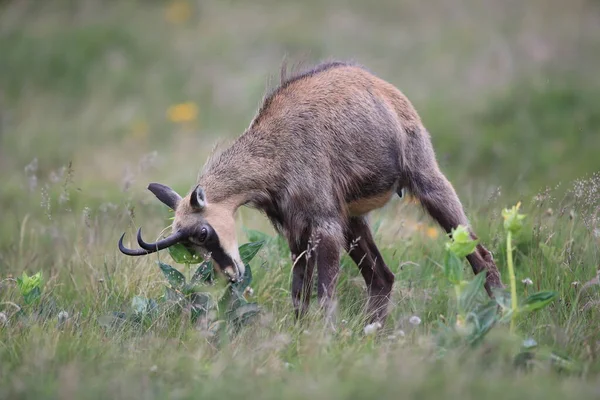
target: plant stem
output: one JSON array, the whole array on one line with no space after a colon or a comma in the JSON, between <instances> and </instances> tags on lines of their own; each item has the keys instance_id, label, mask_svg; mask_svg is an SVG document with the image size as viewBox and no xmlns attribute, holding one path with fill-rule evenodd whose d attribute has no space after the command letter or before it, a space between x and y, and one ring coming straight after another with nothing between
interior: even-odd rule
<instances>
[{"instance_id":1,"label":"plant stem","mask_svg":"<svg viewBox=\"0 0 600 400\"><path fill-rule=\"evenodd\" d=\"M516 280L513 263L512 252L512 235L511 231L508 231L507 236L507 261L509 273L510 282L511 286L511 305L512 313L510 325L510 332L513 333L514 331L514 325L518 310L517 299L516 284Z\"/></svg>"},{"instance_id":2,"label":"plant stem","mask_svg":"<svg viewBox=\"0 0 600 400\"><path fill-rule=\"evenodd\" d=\"M462 313L462 310L460 302L460 297L461 291L460 286L459 284L455 284L454 287L456 299L457 309L459 313Z\"/></svg>"}]
</instances>

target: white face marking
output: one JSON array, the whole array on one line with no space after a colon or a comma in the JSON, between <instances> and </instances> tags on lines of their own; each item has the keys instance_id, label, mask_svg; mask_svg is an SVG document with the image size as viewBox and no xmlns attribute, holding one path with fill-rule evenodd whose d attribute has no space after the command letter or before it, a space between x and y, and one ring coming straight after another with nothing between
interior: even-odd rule
<instances>
[{"instance_id":1,"label":"white face marking","mask_svg":"<svg viewBox=\"0 0 600 400\"><path fill-rule=\"evenodd\" d=\"M210 224L218 237L221 248L233 261L237 270L229 273L230 277L240 279L244 274L245 270L245 266L240 257L236 235L235 226L235 220L232 211L226 207L215 204L209 204L205 210L204 217L206 221ZM223 271L227 274L227 271Z\"/></svg>"},{"instance_id":2,"label":"white face marking","mask_svg":"<svg viewBox=\"0 0 600 400\"><path fill-rule=\"evenodd\" d=\"M245 271L245 266L240 257L237 242L236 240L235 246L229 251L225 249L227 253L232 259L236 265L237 270L239 278L241 279L244 275Z\"/></svg>"}]
</instances>

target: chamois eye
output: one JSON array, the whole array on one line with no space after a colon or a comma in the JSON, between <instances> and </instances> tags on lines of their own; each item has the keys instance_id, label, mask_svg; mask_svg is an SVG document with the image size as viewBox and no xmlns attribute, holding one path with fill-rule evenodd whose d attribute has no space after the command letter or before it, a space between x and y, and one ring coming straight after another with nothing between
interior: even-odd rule
<instances>
[{"instance_id":1,"label":"chamois eye","mask_svg":"<svg viewBox=\"0 0 600 400\"><path fill-rule=\"evenodd\" d=\"M203 227L200 232L199 238L198 239L201 243L205 241L206 240L208 235L208 231L207 228Z\"/></svg>"}]
</instances>

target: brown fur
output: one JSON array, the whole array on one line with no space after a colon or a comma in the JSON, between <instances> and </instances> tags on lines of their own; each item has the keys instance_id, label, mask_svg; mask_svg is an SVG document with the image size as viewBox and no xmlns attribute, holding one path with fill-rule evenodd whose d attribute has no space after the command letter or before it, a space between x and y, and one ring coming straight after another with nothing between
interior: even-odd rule
<instances>
[{"instance_id":1,"label":"brown fur","mask_svg":"<svg viewBox=\"0 0 600 400\"><path fill-rule=\"evenodd\" d=\"M385 264L373 240L363 215L386 204L393 193L405 188L420 200L427 212L448 232L459 224L469 225L462 206L452 186L439 170L429 136L412 104L398 89L358 66L335 62L320 65L309 71L289 77L264 99L262 106L246 131L227 149L209 159L198 180L206 192L207 208L201 215L215 227L222 242L230 248L237 246L233 226L233 216L238 206L249 205L264 211L279 231L286 236L295 259L293 274L292 295L297 312L302 313L307 310L315 265L318 273L318 296L323 305L330 306L339 270L340 250L345 247L359 267L369 290L369 310L372 320L384 321L394 276ZM489 252L481 245L468 259L475 273L487 270L486 289L501 285L500 276ZM187 223L193 223L190 210L177 208L174 230Z\"/></svg>"},{"instance_id":2,"label":"brown fur","mask_svg":"<svg viewBox=\"0 0 600 400\"><path fill-rule=\"evenodd\" d=\"M390 200L394 193L391 189L389 192L385 192L374 196L355 200L347 203L348 213L351 217L361 216L366 214L374 210L382 207Z\"/></svg>"}]
</instances>

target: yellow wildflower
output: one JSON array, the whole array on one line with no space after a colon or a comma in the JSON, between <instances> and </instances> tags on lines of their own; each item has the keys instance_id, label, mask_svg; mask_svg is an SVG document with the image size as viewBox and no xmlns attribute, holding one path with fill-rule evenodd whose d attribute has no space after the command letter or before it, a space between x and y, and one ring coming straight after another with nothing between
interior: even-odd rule
<instances>
[{"instance_id":1,"label":"yellow wildflower","mask_svg":"<svg viewBox=\"0 0 600 400\"><path fill-rule=\"evenodd\" d=\"M196 104L192 102L183 103L174 105L170 107L167 112L167 116L172 122L179 123L191 122L196 120L198 116L198 108Z\"/></svg>"},{"instance_id":2,"label":"yellow wildflower","mask_svg":"<svg viewBox=\"0 0 600 400\"><path fill-rule=\"evenodd\" d=\"M438 237L439 233L438 229L435 227L428 227L426 230L426 236L432 239L436 239Z\"/></svg>"},{"instance_id":3,"label":"yellow wildflower","mask_svg":"<svg viewBox=\"0 0 600 400\"><path fill-rule=\"evenodd\" d=\"M174 23L182 23L186 21L190 18L192 10L190 5L188 1L182 0L175 0L170 2L167 6L165 14L167 21Z\"/></svg>"}]
</instances>

